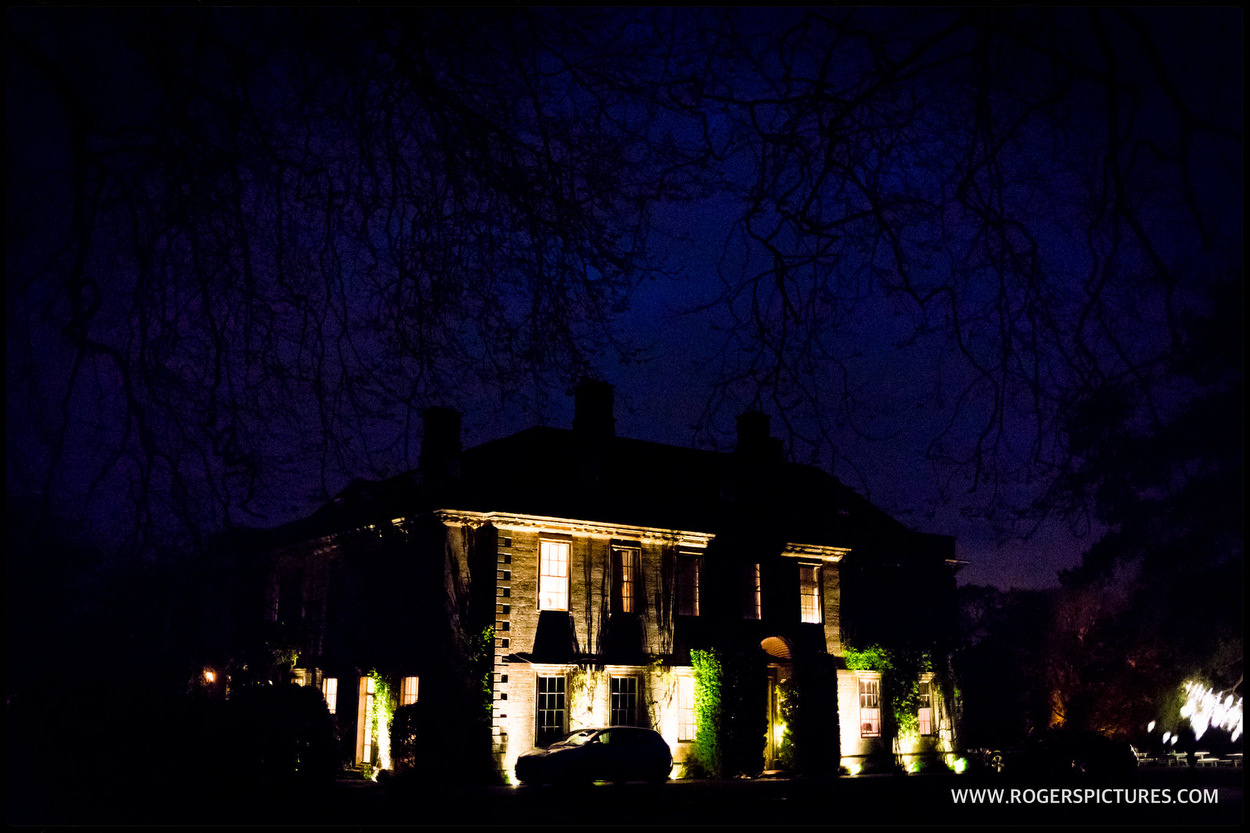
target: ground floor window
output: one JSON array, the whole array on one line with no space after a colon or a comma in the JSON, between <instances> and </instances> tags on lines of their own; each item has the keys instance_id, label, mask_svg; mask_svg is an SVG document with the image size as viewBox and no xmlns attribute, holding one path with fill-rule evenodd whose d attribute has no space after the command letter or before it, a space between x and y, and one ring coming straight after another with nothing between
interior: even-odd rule
<instances>
[{"instance_id":1,"label":"ground floor window","mask_svg":"<svg viewBox=\"0 0 1250 833\"><path fill-rule=\"evenodd\" d=\"M338 678L327 677L322 680L322 692L330 714L336 714L337 704L337 700Z\"/></svg>"},{"instance_id":2,"label":"ground floor window","mask_svg":"<svg viewBox=\"0 0 1250 833\"><path fill-rule=\"evenodd\" d=\"M565 733L566 679L564 675L539 675L537 681L535 746L546 746L562 737Z\"/></svg>"},{"instance_id":3,"label":"ground floor window","mask_svg":"<svg viewBox=\"0 0 1250 833\"><path fill-rule=\"evenodd\" d=\"M634 676L611 677L610 695L610 725L634 726L639 724L639 678Z\"/></svg>"},{"instance_id":4,"label":"ground floor window","mask_svg":"<svg viewBox=\"0 0 1250 833\"><path fill-rule=\"evenodd\" d=\"M924 680L919 683L918 692L918 731L920 735L934 735L934 730L931 687L930 681Z\"/></svg>"},{"instance_id":5,"label":"ground floor window","mask_svg":"<svg viewBox=\"0 0 1250 833\"><path fill-rule=\"evenodd\" d=\"M858 681L859 709L859 723L862 737L877 737L881 735L880 716L880 678L875 676L859 676Z\"/></svg>"},{"instance_id":6,"label":"ground floor window","mask_svg":"<svg viewBox=\"0 0 1250 833\"><path fill-rule=\"evenodd\" d=\"M695 717L695 677L686 675L678 676L678 742L689 742L695 739L696 726Z\"/></svg>"},{"instance_id":7,"label":"ground floor window","mask_svg":"<svg viewBox=\"0 0 1250 833\"><path fill-rule=\"evenodd\" d=\"M419 678L415 676L402 677L400 704L402 706L414 704L418 701L418 686Z\"/></svg>"},{"instance_id":8,"label":"ground floor window","mask_svg":"<svg viewBox=\"0 0 1250 833\"><path fill-rule=\"evenodd\" d=\"M370 725L375 693L375 679L371 676L362 676L359 683L358 700L357 741L357 760L362 764L368 764L373 762L373 738Z\"/></svg>"}]
</instances>

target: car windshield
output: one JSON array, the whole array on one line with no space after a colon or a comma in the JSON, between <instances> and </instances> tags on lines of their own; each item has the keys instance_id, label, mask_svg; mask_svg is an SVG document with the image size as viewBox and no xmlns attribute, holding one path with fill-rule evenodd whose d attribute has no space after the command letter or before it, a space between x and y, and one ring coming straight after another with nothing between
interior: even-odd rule
<instances>
[{"instance_id":1,"label":"car windshield","mask_svg":"<svg viewBox=\"0 0 1250 833\"><path fill-rule=\"evenodd\" d=\"M571 733L553 745L554 746L578 746L582 745L594 737L596 731L584 730Z\"/></svg>"}]
</instances>

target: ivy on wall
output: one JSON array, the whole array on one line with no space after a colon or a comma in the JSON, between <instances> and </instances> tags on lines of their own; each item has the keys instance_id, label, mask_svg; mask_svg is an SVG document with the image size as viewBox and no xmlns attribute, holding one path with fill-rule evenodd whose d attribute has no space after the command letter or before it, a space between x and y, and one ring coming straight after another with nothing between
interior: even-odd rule
<instances>
[{"instance_id":1,"label":"ivy on wall","mask_svg":"<svg viewBox=\"0 0 1250 833\"><path fill-rule=\"evenodd\" d=\"M691 664L694 670L695 682L694 715L696 728L692 759L697 774L718 778L723 772L721 740L723 669L721 661L715 651L691 650Z\"/></svg>"},{"instance_id":2,"label":"ivy on wall","mask_svg":"<svg viewBox=\"0 0 1250 833\"><path fill-rule=\"evenodd\" d=\"M378 770L390 769L391 765L390 746L391 730L396 704L394 690L385 677L376 670L371 670L367 676L373 679L374 695L367 719L368 730L377 750L375 760L370 768Z\"/></svg>"}]
</instances>

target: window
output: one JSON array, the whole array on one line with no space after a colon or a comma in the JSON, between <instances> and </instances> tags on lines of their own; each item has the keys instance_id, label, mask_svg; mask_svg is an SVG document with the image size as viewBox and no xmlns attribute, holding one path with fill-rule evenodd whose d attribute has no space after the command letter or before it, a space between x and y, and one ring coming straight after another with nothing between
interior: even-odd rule
<instances>
[{"instance_id":1,"label":"window","mask_svg":"<svg viewBox=\"0 0 1250 833\"><path fill-rule=\"evenodd\" d=\"M639 708L639 678L633 676L611 677L610 698L610 725L638 726Z\"/></svg>"},{"instance_id":2,"label":"window","mask_svg":"<svg viewBox=\"0 0 1250 833\"><path fill-rule=\"evenodd\" d=\"M678 724L678 742L694 741L696 728L695 719L695 677L686 675L678 676L678 699L679 703Z\"/></svg>"},{"instance_id":3,"label":"window","mask_svg":"<svg viewBox=\"0 0 1250 833\"><path fill-rule=\"evenodd\" d=\"M640 552L639 548L614 546L612 550L615 612L626 613L639 613L640 603L638 587L638 575L640 564Z\"/></svg>"},{"instance_id":4,"label":"window","mask_svg":"<svg viewBox=\"0 0 1250 833\"><path fill-rule=\"evenodd\" d=\"M402 678L401 688L400 705L402 706L414 704L418 701L418 688L419 678L415 675Z\"/></svg>"},{"instance_id":5,"label":"window","mask_svg":"<svg viewBox=\"0 0 1250 833\"><path fill-rule=\"evenodd\" d=\"M808 623L818 623L822 622L821 597L821 571L819 565L799 565L801 616L801 622Z\"/></svg>"},{"instance_id":6,"label":"window","mask_svg":"<svg viewBox=\"0 0 1250 833\"><path fill-rule=\"evenodd\" d=\"M546 746L562 737L565 733L565 703L566 681L563 675L540 675L537 679L535 746Z\"/></svg>"},{"instance_id":7,"label":"window","mask_svg":"<svg viewBox=\"0 0 1250 833\"><path fill-rule=\"evenodd\" d=\"M676 614L690 616L699 616L699 584L701 565L701 558L695 555L685 554L678 554L676 561L675 577L676 581Z\"/></svg>"},{"instance_id":8,"label":"window","mask_svg":"<svg viewBox=\"0 0 1250 833\"><path fill-rule=\"evenodd\" d=\"M860 727L862 737L880 737L880 678L875 676L861 676L858 678Z\"/></svg>"},{"instance_id":9,"label":"window","mask_svg":"<svg viewBox=\"0 0 1250 833\"><path fill-rule=\"evenodd\" d=\"M744 603L743 610L743 617L747 619L761 619L761 566L757 563L746 565L743 574Z\"/></svg>"},{"instance_id":10,"label":"window","mask_svg":"<svg viewBox=\"0 0 1250 833\"><path fill-rule=\"evenodd\" d=\"M327 677L322 680L322 692L330 714L336 714L338 681L337 678L331 678Z\"/></svg>"},{"instance_id":11,"label":"window","mask_svg":"<svg viewBox=\"0 0 1250 833\"><path fill-rule=\"evenodd\" d=\"M931 690L931 681L924 680L919 683L918 692L918 730L920 735L934 735Z\"/></svg>"},{"instance_id":12,"label":"window","mask_svg":"<svg viewBox=\"0 0 1250 833\"><path fill-rule=\"evenodd\" d=\"M375 693L375 679L371 676L361 676L359 684L357 726L357 740L356 747L358 763L371 763L373 752L373 739L370 725Z\"/></svg>"},{"instance_id":13,"label":"window","mask_svg":"<svg viewBox=\"0 0 1250 833\"><path fill-rule=\"evenodd\" d=\"M566 541L552 541L542 540L540 544L539 595L539 610L551 610L564 611L568 610L568 568L570 544Z\"/></svg>"}]
</instances>

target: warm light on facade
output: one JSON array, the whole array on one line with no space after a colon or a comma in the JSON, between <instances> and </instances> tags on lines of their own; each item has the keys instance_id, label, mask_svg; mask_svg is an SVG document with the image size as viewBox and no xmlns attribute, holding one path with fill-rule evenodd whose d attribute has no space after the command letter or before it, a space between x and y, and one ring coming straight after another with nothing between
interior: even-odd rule
<instances>
[{"instance_id":1,"label":"warm light on facade","mask_svg":"<svg viewBox=\"0 0 1250 833\"><path fill-rule=\"evenodd\" d=\"M204 669L204 678L207 683L211 684L215 683L216 679L216 674L214 670L210 669Z\"/></svg>"}]
</instances>

